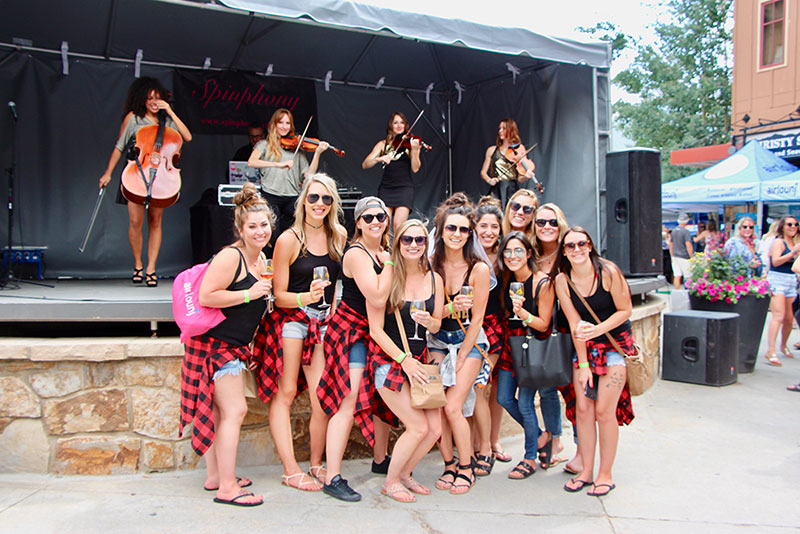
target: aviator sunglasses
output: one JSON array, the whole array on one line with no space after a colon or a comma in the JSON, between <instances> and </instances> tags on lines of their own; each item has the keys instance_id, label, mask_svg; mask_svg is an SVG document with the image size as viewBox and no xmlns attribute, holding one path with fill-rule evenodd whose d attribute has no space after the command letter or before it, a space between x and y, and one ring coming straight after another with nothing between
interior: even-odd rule
<instances>
[{"instance_id":1,"label":"aviator sunglasses","mask_svg":"<svg viewBox=\"0 0 800 534\"><path fill-rule=\"evenodd\" d=\"M387 214L382 212L375 214L365 214L360 216L367 224L371 224L374 218L380 223L383 223L387 218ZM324 196L323 199L324 202Z\"/></svg>"},{"instance_id":2,"label":"aviator sunglasses","mask_svg":"<svg viewBox=\"0 0 800 534\"><path fill-rule=\"evenodd\" d=\"M306 196L307 201L311 204L315 204L321 199L325 206L331 206L333 202L333 197L330 195L320 195L316 193L311 193Z\"/></svg>"},{"instance_id":3,"label":"aviator sunglasses","mask_svg":"<svg viewBox=\"0 0 800 534\"><path fill-rule=\"evenodd\" d=\"M523 205L517 202L511 202L510 207L512 211L518 211L522 210L524 214L529 215L534 211L534 207L529 205Z\"/></svg>"},{"instance_id":4,"label":"aviator sunglasses","mask_svg":"<svg viewBox=\"0 0 800 534\"><path fill-rule=\"evenodd\" d=\"M556 218L548 219L540 219L536 218L535 223L538 227L543 228L548 224L552 227L557 228L558 226L558 221Z\"/></svg>"},{"instance_id":5,"label":"aviator sunglasses","mask_svg":"<svg viewBox=\"0 0 800 534\"><path fill-rule=\"evenodd\" d=\"M410 246L413 242L419 245L424 245L426 238L425 236L415 236L403 235L399 237L400 243L406 246Z\"/></svg>"},{"instance_id":6,"label":"aviator sunglasses","mask_svg":"<svg viewBox=\"0 0 800 534\"><path fill-rule=\"evenodd\" d=\"M526 256L526 252L524 248L520 247L517 247L513 249L507 249L503 250L503 258L510 259L514 254L518 258L522 258Z\"/></svg>"},{"instance_id":7,"label":"aviator sunglasses","mask_svg":"<svg viewBox=\"0 0 800 534\"><path fill-rule=\"evenodd\" d=\"M470 228L466 226L461 226L459 227L453 224L449 224L444 226L445 227L443 228L449 232L454 233L457 231L464 235L468 235L470 232Z\"/></svg>"},{"instance_id":8,"label":"aviator sunglasses","mask_svg":"<svg viewBox=\"0 0 800 534\"><path fill-rule=\"evenodd\" d=\"M582 241L574 242L564 243L564 248L571 251L577 248L580 249L584 248L588 245L589 245L588 241L584 240L580 240Z\"/></svg>"}]
</instances>

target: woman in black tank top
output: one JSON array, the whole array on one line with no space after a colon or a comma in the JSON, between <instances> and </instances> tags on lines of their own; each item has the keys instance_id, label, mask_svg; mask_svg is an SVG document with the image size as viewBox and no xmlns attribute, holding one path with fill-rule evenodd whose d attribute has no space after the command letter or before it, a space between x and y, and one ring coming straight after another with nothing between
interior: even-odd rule
<instances>
[{"instance_id":1,"label":"woman in black tank top","mask_svg":"<svg viewBox=\"0 0 800 534\"><path fill-rule=\"evenodd\" d=\"M256 187L252 184L246 184L235 198L235 226L240 238L231 246L223 249L212 259L200 286L199 301L202 306L221 308L226 319L202 337L209 347L209 357L220 350L219 346L234 348L249 345L266 305L265 297L271 289L271 282L259 278L265 267L265 259L261 250L270 240L274 216L268 206L258 195ZM220 418L212 423L217 435L205 455L207 471L205 489L217 488L216 498L226 502L235 500L235 504L254 506L263 502L262 498L240 488L243 482L247 484L247 479L237 479L235 470L239 428L247 411L241 367L238 358L223 365L214 376L213 413ZM232 437L234 430L237 438Z\"/></svg>"},{"instance_id":2,"label":"woman in black tank top","mask_svg":"<svg viewBox=\"0 0 800 534\"><path fill-rule=\"evenodd\" d=\"M767 279L770 284L772 294L770 302L771 320L768 327L767 338L768 345L765 358L770 365L781 366L782 364L776 352L776 340L781 332L779 349L782 355L788 358L794 358L793 354L787 346L788 339L792 329L794 318L792 311L794 301L797 296L797 276L792 270L793 263L800 253L800 244L797 240L798 230L798 220L792 216L785 216L780 219L776 228L776 236L770 250L770 269L767 274ZM744 233L741 229L745 222L740 222L737 227L740 233ZM752 229L748 229L748 234L752 234ZM749 223L752 228L753 223L751 219Z\"/></svg>"},{"instance_id":3,"label":"woman in black tank top","mask_svg":"<svg viewBox=\"0 0 800 534\"><path fill-rule=\"evenodd\" d=\"M442 278L430 270L427 260L427 230L418 219L407 220L398 230L393 243L392 261L396 264L388 300L380 304L368 299L367 305L371 336L382 350L373 356L375 374L387 377L377 390L387 407L403 422L406 430L398 439L393 450L382 493L401 502L412 502L415 498L412 493L429 494L431 490L412 478L411 473L418 463L431 449L441 434L441 409L421 410L411 407L409 381L427 381L427 375L419 363L425 352L425 345L409 341L411 354L406 353L394 310L399 308L406 339L414 336L414 330L423 340L428 332L436 333L439 329L444 298ZM417 311L411 316L412 301L425 301L425 311Z\"/></svg>"},{"instance_id":4,"label":"woman in black tank top","mask_svg":"<svg viewBox=\"0 0 800 534\"><path fill-rule=\"evenodd\" d=\"M346 229L338 222L341 211L340 201L335 180L322 173L307 177L298 199L294 225L277 239L274 251L274 293L276 306L283 309L284 314L291 312L291 319L283 323L281 339L283 366L277 382L277 391L270 405L270 430L284 468L283 484L307 491L321 491L325 475L322 463L328 419L321 407L316 391L325 362L322 344L315 344L310 356L303 339L287 336L287 328L297 332L296 326L308 325L304 335L307 337L315 321L324 322L326 315L320 303L334 304L334 285L330 282L336 279L346 239ZM308 478L301 470L294 456L290 415L290 409L298 389L298 377L301 366L308 386L312 413L309 425L311 475L316 481ZM325 265L329 274L329 281L313 280L313 269Z\"/></svg>"},{"instance_id":5,"label":"woman in black tank top","mask_svg":"<svg viewBox=\"0 0 800 534\"><path fill-rule=\"evenodd\" d=\"M593 485L590 495L602 496L614 489L612 468L618 440L617 414L620 397L626 397L622 409L630 409L630 396L626 386L626 369L622 355L615 356L616 349L608 343L605 333L610 333L626 351L632 342L629 322L632 306L629 288L619 268L613 263L599 256L588 233L581 227L571 227L562 237L553 272L560 271L556 278L557 296L570 325L577 355L577 366L573 374L573 381L577 410L578 451L582 459L583 470L565 485L565 490L572 492L580 491L584 486ZM568 279L587 301L601 322L597 324L574 293ZM600 463L596 479L594 475L595 446L599 436ZM586 395L591 394L596 391L596 401Z\"/></svg>"}]
</instances>

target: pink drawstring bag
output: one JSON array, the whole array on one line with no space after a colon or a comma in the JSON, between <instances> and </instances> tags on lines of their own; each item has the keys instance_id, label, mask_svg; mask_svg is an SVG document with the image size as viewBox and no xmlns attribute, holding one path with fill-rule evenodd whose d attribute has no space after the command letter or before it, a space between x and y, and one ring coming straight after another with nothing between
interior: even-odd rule
<instances>
[{"instance_id":1,"label":"pink drawstring bag","mask_svg":"<svg viewBox=\"0 0 800 534\"><path fill-rule=\"evenodd\" d=\"M183 344L190 338L205 333L222 322L226 318L220 309L203 306L199 304L199 293L202 280L209 266L209 262L194 266L181 272L176 276L172 288L172 305L173 317L181 332L180 339Z\"/></svg>"}]
</instances>

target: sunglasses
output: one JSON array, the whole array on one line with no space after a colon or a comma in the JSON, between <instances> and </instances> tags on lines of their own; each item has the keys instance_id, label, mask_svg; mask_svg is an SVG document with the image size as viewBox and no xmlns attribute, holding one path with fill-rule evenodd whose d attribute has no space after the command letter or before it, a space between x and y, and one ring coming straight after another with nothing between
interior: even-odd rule
<instances>
[{"instance_id":1,"label":"sunglasses","mask_svg":"<svg viewBox=\"0 0 800 534\"><path fill-rule=\"evenodd\" d=\"M744 229L754 229L754 225L742 225L741 228Z\"/></svg>"},{"instance_id":2,"label":"sunglasses","mask_svg":"<svg viewBox=\"0 0 800 534\"><path fill-rule=\"evenodd\" d=\"M526 256L526 250L521 247L517 247L513 249L507 249L503 250L503 254L504 258L509 259L514 255L518 258L522 258Z\"/></svg>"},{"instance_id":3,"label":"sunglasses","mask_svg":"<svg viewBox=\"0 0 800 534\"><path fill-rule=\"evenodd\" d=\"M361 218L368 224L372 223L373 219L376 219L380 223L385 222L388 217L386 213L381 212L377 214L369 214L361 215ZM323 201L324 203L324 196Z\"/></svg>"},{"instance_id":4,"label":"sunglasses","mask_svg":"<svg viewBox=\"0 0 800 534\"><path fill-rule=\"evenodd\" d=\"M534 207L527 205L523 205L517 202L511 202L510 207L512 211L518 211L522 210L524 214L528 215L534 212Z\"/></svg>"},{"instance_id":5,"label":"sunglasses","mask_svg":"<svg viewBox=\"0 0 800 534\"><path fill-rule=\"evenodd\" d=\"M444 229L449 232L454 233L457 231L464 235L468 235L471 231L469 227L465 226L461 226L459 227L453 224L444 225Z\"/></svg>"},{"instance_id":6,"label":"sunglasses","mask_svg":"<svg viewBox=\"0 0 800 534\"><path fill-rule=\"evenodd\" d=\"M320 195L316 193L311 193L306 196L307 201L311 204L315 204L321 199L325 206L331 206L333 202L333 197L330 195Z\"/></svg>"},{"instance_id":7,"label":"sunglasses","mask_svg":"<svg viewBox=\"0 0 800 534\"><path fill-rule=\"evenodd\" d=\"M551 219L537 219L536 218L535 223L538 227L543 228L548 224L552 227L557 228L558 226L558 220L554 218Z\"/></svg>"},{"instance_id":8,"label":"sunglasses","mask_svg":"<svg viewBox=\"0 0 800 534\"><path fill-rule=\"evenodd\" d=\"M584 240L580 240L582 241L574 242L564 243L564 248L567 250L573 250L577 248L580 249L584 248L588 245L589 245L588 241Z\"/></svg>"},{"instance_id":9,"label":"sunglasses","mask_svg":"<svg viewBox=\"0 0 800 534\"><path fill-rule=\"evenodd\" d=\"M426 236L415 236L403 235L399 237L400 243L406 246L410 246L413 242L419 245L423 245L426 240Z\"/></svg>"},{"instance_id":10,"label":"sunglasses","mask_svg":"<svg viewBox=\"0 0 800 534\"><path fill-rule=\"evenodd\" d=\"M790 227L794 227L798 226L798 223L785 222L785 226Z\"/></svg>"}]
</instances>

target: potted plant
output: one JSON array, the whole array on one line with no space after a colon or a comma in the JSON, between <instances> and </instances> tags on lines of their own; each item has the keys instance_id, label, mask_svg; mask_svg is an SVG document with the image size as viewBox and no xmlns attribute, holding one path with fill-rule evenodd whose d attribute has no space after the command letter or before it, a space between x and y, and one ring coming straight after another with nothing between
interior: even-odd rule
<instances>
[{"instance_id":1,"label":"potted plant","mask_svg":"<svg viewBox=\"0 0 800 534\"><path fill-rule=\"evenodd\" d=\"M690 275L685 284L689 294L691 309L698 310L738 313L740 317L739 324L739 352L738 373L748 373L753 371L769 305L770 292L768 283L765 279L754 277L745 262L740 256L729 257L720 246L716 246L694 256L690 262Z\"/></svg>"}]
</instances>

